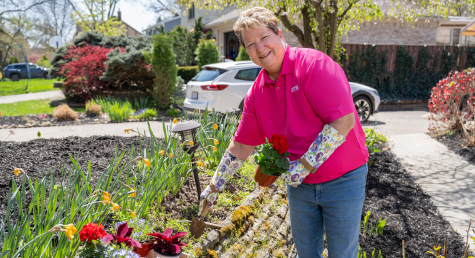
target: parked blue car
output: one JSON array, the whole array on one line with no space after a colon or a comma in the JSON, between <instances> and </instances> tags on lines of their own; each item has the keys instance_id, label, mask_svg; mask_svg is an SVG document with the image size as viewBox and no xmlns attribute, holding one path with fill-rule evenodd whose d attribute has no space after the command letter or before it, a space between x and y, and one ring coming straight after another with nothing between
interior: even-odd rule
<instances>
[{"instance_id":1,"label":"parked blue car","mask_svg":"<svg viewBox=\"0 0 475 258\"><path fill-rule=\"evenodd\" d=\"M9 65L3 69L3 73L2 73L4 78L9 78L13 81L17 81L20 79L26 79L28 78L28 74L27 67L25 63L15 63ZM31 78L42 78L49 79L49 75L48 75L50 68L44 68L39 66L35 64L29 63Z\"/></svg>"}]
</instances>

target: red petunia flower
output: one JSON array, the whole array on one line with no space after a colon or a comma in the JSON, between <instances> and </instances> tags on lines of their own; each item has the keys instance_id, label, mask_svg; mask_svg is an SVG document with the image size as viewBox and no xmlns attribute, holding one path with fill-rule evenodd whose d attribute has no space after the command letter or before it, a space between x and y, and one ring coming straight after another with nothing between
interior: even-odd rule
<instances>
[{"instance_id":1,"label":"red petunia flower","mask_svg":"<svg viewBox=\"0 0 475 258\"><path fill-rule=\"evenodd\" d=\"M99 224L100 225L93 223L87 223L79 233L81 242L82 241L90 241L97 240L102 237L106 236L103 225Z\"/></svg>"}]
</instances>

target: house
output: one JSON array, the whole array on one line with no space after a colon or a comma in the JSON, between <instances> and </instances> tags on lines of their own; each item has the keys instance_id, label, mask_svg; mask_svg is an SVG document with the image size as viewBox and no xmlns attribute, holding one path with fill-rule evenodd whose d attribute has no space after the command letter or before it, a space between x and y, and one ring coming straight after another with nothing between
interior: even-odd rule
<instances>
[{"instance_id":1,"label":"house","mask_svg":"<svg viewBox=\"0 0 475 258\"><path fill-rule=\"evenodd\" d=\"M121 12L119 9L117 19L118 17L118 21L120 21L122 25L124 25L125 36L128 37L137 37L142 36L142 33L137 30L131 26L121 19ZM74 35L75 38L81 31L82 33L82 28L77 24L76 25L76 32Z\"/></svg>"},{"instance_id":2,"label":"house","mask_svg":"<svg viewBox=\"0 0 475 258\"><path fill-rule=\"evenodd\" d=\"M469 17L449 17L448 19L438 18L419 18L414 24L414 28L408 22L401 22L394 18L388 18L383 21L367 21L362 23L359 30L350 31L341 37L342 43L351 44L405 45L475 45L475 36L461 36L461 30L472 21ZM190 29L194 26L195 17L203 17L204 28L212 30L213 37L216 41L220 54L221 58L235 59L233 55L239 51L239 41L233 30L233 25L239 16L240 11L234 6L225 7L224 10L199 10L192 6L187 15L182 15L181 24ZM284 38L290 46L300 47L301 45L293 33L289 31L279 21L279 26L283 33ZM182 14L186 11L184 6L181 6Z\"/></svg>"},{"instance_id":3,"label":"house","mask_svg":"<svg viewBox=\"0 0 475 258\"><path fill-rule=\"evenodd\" d=\"M162 21L159 21L155 24L151 26L144 30L144 34L150 36L154 34L157 34L158 32L157 28L161 27L159 26L164 26L164 31L166 32L170 31L176 26L181 25L182 18L178 13L174 16L172 17Z\"/></svg>"}]
</instances>

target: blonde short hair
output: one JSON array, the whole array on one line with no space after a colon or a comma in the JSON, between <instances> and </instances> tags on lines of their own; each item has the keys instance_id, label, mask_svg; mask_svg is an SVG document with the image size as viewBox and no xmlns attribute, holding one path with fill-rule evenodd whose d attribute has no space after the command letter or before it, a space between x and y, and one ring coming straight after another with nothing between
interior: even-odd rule
<instances>
[{"instance_id":1,"label":"blonde short hair","mask_svg":"<svg viewBox=\"0 0 475 258\"><path fill-rule=\"evenodd\" d=\"M233 28L235 33L239 39L241 45L245 45L244 44L242 36L242 30L252 28L256 29L263 26L267 26L269 28L277 35L279 34L278 20L274 13L267 9L263 7L255 7L241 13L237 21L234 23Z\"/></svg>"}]
</instances>

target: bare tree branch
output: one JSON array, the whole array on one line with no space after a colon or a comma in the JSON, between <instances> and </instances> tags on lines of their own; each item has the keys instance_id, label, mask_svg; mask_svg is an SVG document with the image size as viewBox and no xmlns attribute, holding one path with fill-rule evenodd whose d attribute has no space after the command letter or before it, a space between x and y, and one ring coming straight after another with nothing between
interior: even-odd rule
<instances>
[{"instance_id":1,"label":"bare tree branch","mask_svg":"<svg viewBox=\"0 0 475 258\"><path fill-rule=\"evenodd\" d=\"M20 12L24 12L29 10L34 7L45 3L51 1L49 0L41 0L43 1L33 3L33 4L26 8L14 9L10 10L6 10L2 12L0 12L0 16L2 16L7 13Z\"/></svg>"},{"instance_id":2,"label":"bare tree branch","mask_svg":"<svg viewBox=\"0 0 475 258\"><path fill-rule=\"evenodd\" d=\"M284 8L280 8L276 14L281 20L284 26L293 33L297 38L302 46L306 45L304 34L300 28L296 25L291 23L288 17L288 15L286 11L283 9L287 8L284 5Z\"/></svg>"}]
</instances>

